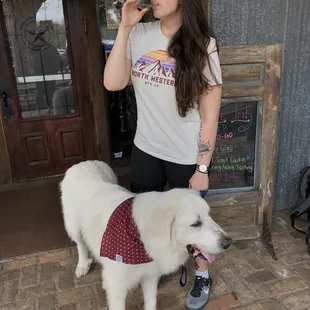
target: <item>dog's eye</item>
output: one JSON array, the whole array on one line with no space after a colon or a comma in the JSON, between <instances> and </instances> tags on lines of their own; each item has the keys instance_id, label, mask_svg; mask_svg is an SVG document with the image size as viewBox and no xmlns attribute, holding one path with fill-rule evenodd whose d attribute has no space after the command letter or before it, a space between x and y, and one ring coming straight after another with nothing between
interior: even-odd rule
<instances>
[{"instance_id":1,"label":"dog's eye","mask_svg":"<svg viewBox=\"0 0 310 310\"><path fill-rule=\"evenodd\" d=\"M202 222L203 221L200 220L196 221L193 225L192 223L191 227L201 227L202 226Z\"/></svg>"}]
</instances>

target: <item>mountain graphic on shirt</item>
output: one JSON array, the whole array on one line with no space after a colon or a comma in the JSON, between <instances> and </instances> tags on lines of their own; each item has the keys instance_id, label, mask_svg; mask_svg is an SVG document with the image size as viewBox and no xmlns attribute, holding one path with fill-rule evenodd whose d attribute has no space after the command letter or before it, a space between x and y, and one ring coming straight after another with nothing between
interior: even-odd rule
<instances>
[{"instance_id":1,"label":"mountain graphic on shirt","mask_svg":"<svg viewBox=\"0 0 310 310\"><path fill-rule=\"evenodd\" d=\"M156 75L162 75L166 76L166 72L164 67L161 65L161 61L159 60L157 60L152 63L148 64L147 64L143 66L139 66L139 71L140 71L147 74Z\"/></svg>"},{"instance_id":2,"label":"mountain graphic on shirt","mask_svg":"<svg viewBox=\"0 0 310 310\"><path fill-rule=\"evenodd\" d=\"M174 79L176 75L175 66L175 60L168 55L167 51L160 50L156 51L151 51L139 58L136 62L134 66L135 70L149 75L169 78Z\"/></svg>"},{"instance_id":3,"label":"mountain graphic on shirt","mask_svg":"<svg viewBox=\"0 0 310 310\"><path fill-rule=\"evenodd\" d=\"M166 73L167 77L174 78L176 77L176 73L175 69L169 68L167 72Z\"/></svg>"}]
</instances>

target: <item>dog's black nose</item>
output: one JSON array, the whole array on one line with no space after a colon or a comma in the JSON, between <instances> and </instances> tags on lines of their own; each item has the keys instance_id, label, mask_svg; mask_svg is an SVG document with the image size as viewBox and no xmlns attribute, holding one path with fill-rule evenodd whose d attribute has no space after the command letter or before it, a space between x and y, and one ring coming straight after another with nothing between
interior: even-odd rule
<instances>
[{"instance_id":1,"label":"dog's black nose","mask_svg":"<svg viewBox=\"0 0 310 310\"><path fill-rule=\"evenodd\" d=\"M232 239L229 237L223 237L221 241L221 245L224 250L225 248L225 250L229 248L232 243Z\"/></svg>"}]
</instances>

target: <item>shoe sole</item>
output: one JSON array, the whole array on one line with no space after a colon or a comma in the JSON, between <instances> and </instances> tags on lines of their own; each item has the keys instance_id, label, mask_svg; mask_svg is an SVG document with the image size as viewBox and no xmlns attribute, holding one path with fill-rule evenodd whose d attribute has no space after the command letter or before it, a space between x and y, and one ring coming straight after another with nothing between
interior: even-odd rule
<instances>
[{"instance_id":1,"label":"shoe sole","mask_svg":"<svg viewBox=\"0 0 310 310\"><path fill-rule=\"evenodd\" d=\"M209 300L206 302L206 303L199 308L192 308L186 307L186 310L204 310L205 306L207 305Z\"/></svg>"},{"instance_id":2,"label":"shoe sole","mask_svg":"<svg viewBox=\"0 0 310 310\"><path fill-rule=\"evenodd\" d=\"M203 305L199 308L190 308L186 306L186 310L204 310L204 307L208 304L209 300L208 298L208 301ZM212 280L210 277L210 288L209 286L210 291L209 292L211 291L212 285Z\"/></svg>"}]
</instances>

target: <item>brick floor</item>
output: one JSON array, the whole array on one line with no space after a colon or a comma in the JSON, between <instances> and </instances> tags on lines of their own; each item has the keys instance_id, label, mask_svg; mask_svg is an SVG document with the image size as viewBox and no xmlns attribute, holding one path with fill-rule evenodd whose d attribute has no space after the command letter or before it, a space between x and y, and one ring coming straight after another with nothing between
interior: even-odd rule
<instances>
[{"instance_id":1,"label":"brick floor","mask_svg":"<svg viewBox=\"0 0 310 310\"><path fill-rule=\"evenodd\" d=\"M250 240L236 241L228 252L218 257L216 262L210 269L214 284L210 301L206 309L211 310L229 309L248 310L298 310L310 309L310 258L302 235L297 234L291 229L286 215L282 214L274 217L273 239L278 261L273 260L263 245L257 240ZM101 278L99 265L95 265L87 276L81 279L76 279L74 273L77 257L76 248L72 247L61 250L39 253L0 262L0 310L82 310L107 309L105 294L101 288ZM179 274L174 274L161 280L158 293L158 309L176 310L184 309L184 302L189 285L184 290L179 287ZM130 293L127 304L127 309L143 309L142 296L140 288ZM188 265L190 277L193 273L193 265L191 261Z\"/></svg>"}]
</instances>

